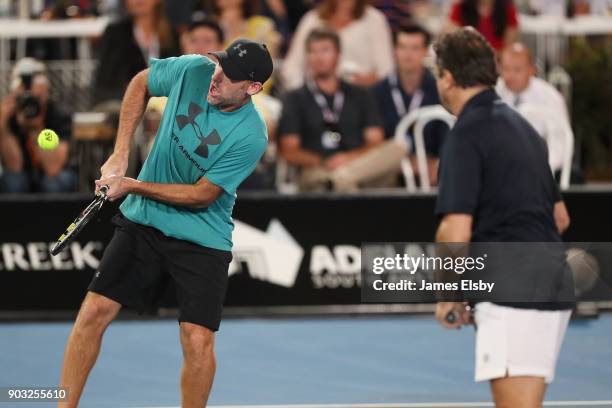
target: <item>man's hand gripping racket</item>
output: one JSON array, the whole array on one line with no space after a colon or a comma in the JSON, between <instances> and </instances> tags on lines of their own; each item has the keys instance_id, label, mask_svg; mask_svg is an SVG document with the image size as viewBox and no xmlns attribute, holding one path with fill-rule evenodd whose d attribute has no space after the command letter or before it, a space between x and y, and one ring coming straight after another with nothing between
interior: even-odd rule
<instances>
[{"instance_id":1,"label":"man's hand gripping racket","mask_svg":"<svg viewBox=\"0 0 612 408\"><path fill-rule=\"evenodd\" d=\"M51 251L51 255L57 255L71 242L72 242L89 221L98 213L107 200L108 185L102 185L99 189L94 200L84 209L60 236Z\"/></svg>"},{"instance_id":2,"label":"man's hand gripping racket","mask_svg":"<svg viewBox=\"0 0 612 408\"><path fill-rule=\"evenodd\" d=\"M466 325L474 324L472 307L466 302L438 302L436 306L436 319L446 328L450 328L459 329L461 326Z\"/></svg>"}]
</instances>

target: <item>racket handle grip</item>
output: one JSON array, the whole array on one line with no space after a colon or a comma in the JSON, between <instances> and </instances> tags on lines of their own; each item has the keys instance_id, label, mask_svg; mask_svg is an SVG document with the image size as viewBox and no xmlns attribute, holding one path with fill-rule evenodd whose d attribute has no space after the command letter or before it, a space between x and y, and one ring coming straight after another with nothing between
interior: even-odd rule
<instances>
[{"instance_id":1,"label":"racket handle grip","mask_svg":"<svg viewBox=\"0 0 612 408\"><path fill-rule=\"evenodd\" d=\"M103 185L99 187L99 189L100 193L105 195L106 194L107 194L109 187L108 185Z\"/></svg>"}]
</instances>

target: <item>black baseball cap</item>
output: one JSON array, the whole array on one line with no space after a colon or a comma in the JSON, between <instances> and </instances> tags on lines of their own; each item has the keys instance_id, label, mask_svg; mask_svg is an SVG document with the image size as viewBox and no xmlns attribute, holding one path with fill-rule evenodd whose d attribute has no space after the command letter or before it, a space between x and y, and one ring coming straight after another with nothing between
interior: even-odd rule
<instances>
[{"instance_id":1,"label":"black baseball cap","mask_svg":"<svg viewBox=\"0 0 612 408\"><path fill-rule=\"evenodd\" d=\"M226 76L233 81L248 80L259 82L263 84L271 75L273 70L273 65L271 56L265 44L259 43L244 39L238 39L228 46L225 51L221 51L209 53L215 56L218 60Z\"/></svg>"}]
</instances>

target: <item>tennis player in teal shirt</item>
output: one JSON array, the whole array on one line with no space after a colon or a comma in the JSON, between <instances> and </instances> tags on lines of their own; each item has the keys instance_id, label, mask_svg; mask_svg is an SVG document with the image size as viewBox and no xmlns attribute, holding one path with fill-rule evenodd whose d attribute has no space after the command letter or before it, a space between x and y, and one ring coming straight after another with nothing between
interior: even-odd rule
<instances>
[{"instance_id":1,"label":"tennis player in teal shirt","mask_svg":"<svg viewBox=\"0 0 612 408\"><path fill-rule=\"evenodd\" d=\"M66 347L60 385L70 390L68 401L59 403L59 408L76 407L90 371L98 355L103 333L123 305L143 312L154 307L168 280L174 280L179 308L180 337L184 358L181 378L182 408L206 406L215 371L214 336L219 327L227 285L232 243L232 212L238 186L252 172L267 147L267 131L263 119L252 103L251 96L261 91L263 84L272 74L272 60L265 45L245 40L237 40L224 51L212 53L210 57L193 55L151 61L150 67L135 76L128 87L122 103L119 128L114 152L103 166L95 186L107 185L110 201L126 197L113 221L116 227L114 235L105 251L80 310ZM141 120L148 96L167 96L168 100L152 149L137 179L125 177L133 133Z\"/></svg>"}]
</instances>

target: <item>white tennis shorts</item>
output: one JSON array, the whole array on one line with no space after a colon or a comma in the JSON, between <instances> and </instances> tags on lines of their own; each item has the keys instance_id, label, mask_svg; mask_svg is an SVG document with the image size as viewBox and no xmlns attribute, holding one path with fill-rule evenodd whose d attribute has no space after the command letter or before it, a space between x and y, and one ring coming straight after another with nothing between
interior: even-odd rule
<instances>
[{"instance_id":1,"label":"white tennis shorts","mask_svg":"<svg viewBox=\"0 0 612 408\"><path fill-rule=\"evenodd\" d=\"M476 333L476 346L475 381L482 381L511 376L531 376L544 377L547 384L552 382L559 352L571 314L571 310L551 311L544 311L532 309L520 309L497 305L489 302L477 303L475 308L474 317L477 328Z\"/></svg>"}]
</instances>

